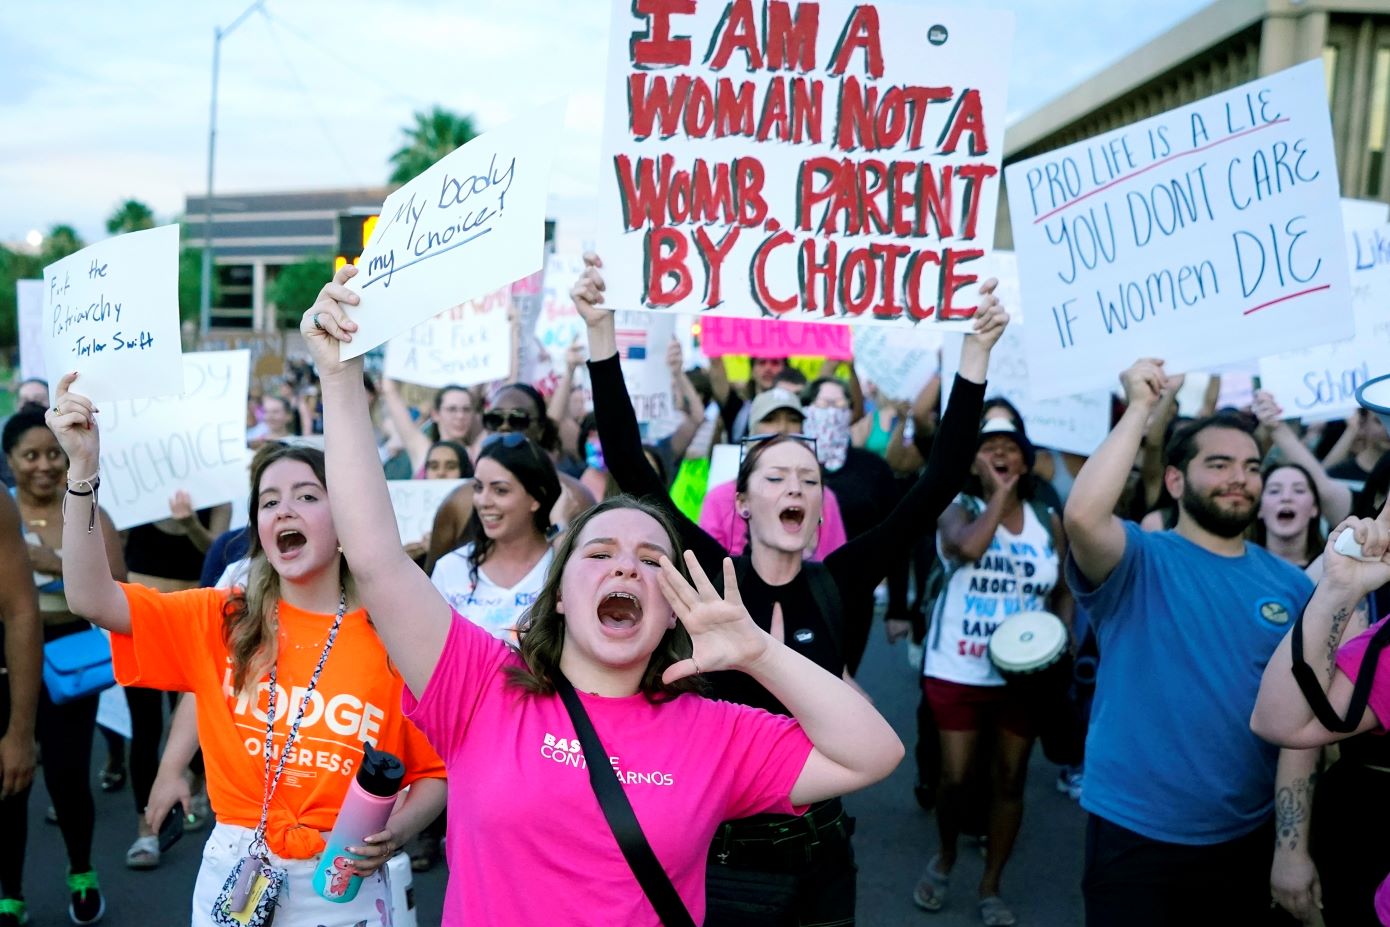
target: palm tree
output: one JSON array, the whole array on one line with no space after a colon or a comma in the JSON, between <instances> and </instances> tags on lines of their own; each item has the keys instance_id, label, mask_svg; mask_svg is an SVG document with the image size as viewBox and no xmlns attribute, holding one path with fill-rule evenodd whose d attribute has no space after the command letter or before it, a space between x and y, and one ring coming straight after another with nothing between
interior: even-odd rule
<instances>
[{"instance_id":1,"label":"palm tree","mask_svg":"<svg viewBox=\"0 0 1390 927\"><path fill-rule=\"evenodd\" d=\"M471 116L456 114L437 105L427 112L415 112L413 126L402 130L406 143L389 157L389 162L395 167L388 181L393 184L404 184L418 176L440 159L476 137L478 133Z\"/></svg>"},{"instance_id":2,"label":"palm tree","mask_svg":"<svg viewBox=\"0 0 1390 927\"><path fill-rule=\"evenodd\" d=\"M154 214L147 205L137 200L129 199L117 207L106 221L107 231L113 235L154 228L155 224Z\"/></svg>"}]
</instances>

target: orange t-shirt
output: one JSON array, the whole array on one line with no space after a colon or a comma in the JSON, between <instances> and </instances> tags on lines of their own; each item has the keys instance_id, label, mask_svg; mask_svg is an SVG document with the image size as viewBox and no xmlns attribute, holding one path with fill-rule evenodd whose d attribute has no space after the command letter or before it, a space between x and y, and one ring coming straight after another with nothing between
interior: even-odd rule
<instances>
[{"instance_id":1,"label":"orange t-shirt","mask_svg":"<svg viewBox=\"0 0 1390 927\"><path fill-rule=\"evenodd\" d=\"M445 766L421 733L401 714L402 678L391 664L363 609L346 613L309 704L271 804L266 839L271 851L285 859L307 859L324 850L323 833L331 830L360 760L363 740L402 759L406 767L405 785L421 778L444 778ZM233 692L231 660L222 635L222 611L229 591L203 588L165 594L141 585L122 584L131 611L132 633L111 635L115 676L121 684L194 693L197 697L198 736L205 758L208 795L219 821L254 829L259 822L265 784L265 724L269 687L268 673L258 682L255 703ZM273 736L272 774L325 643L334 616L304 612L280 601L276 713Z\"/></svg>"}]
</instances>

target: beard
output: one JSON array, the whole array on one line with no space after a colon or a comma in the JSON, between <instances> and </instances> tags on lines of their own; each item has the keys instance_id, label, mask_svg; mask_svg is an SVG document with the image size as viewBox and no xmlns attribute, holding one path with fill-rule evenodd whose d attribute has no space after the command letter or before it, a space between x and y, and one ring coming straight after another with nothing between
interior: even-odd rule
<instances>
[{"instance_id":1,"label":"beard","mask_svg":"<svg viewBox=\"0 0 1390 927\"><path fill-rule=\"evenodd\" d=\"M1228 539L1237 537L1243 534L1255 520L1258 510L1253 498L1249 499L1248 508L1243 512L1235 512L1221 509L1212 497L1199 494L1191 484L1186 483L1180 503L1182 509L1203 529L1219 537Z\"/></svg>"}]
</instances>

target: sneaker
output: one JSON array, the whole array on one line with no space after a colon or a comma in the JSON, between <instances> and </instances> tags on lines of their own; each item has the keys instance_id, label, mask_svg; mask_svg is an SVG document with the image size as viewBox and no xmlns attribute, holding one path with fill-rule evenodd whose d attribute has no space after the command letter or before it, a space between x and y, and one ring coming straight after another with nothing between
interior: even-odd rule
<instances>
[{"instance_id":1,"label":"sneaker","mask_svg":"<svg viewBox=\"0 0 1390 927\"><path fill-rule=\"evenodd\" d=\"M69 915L71 922L78 926L95 924L103 918L105 911L105 901L100 889L97 874L94 869L82 873L68 874L66 881L70 894Z\"/></svg>"},{"instance_id":2,"label":"sneaker","mask_svg":"<svg viewBox=\"0 0 1390 927\"><path fill-rule=\"evenodd\" d=\"M1083 779L1083 771L1077 767L1063 767L1060 771L1056 783L1057 791L1068 796L1073 800L1079 801L1081 796Z\"/></svg>"},{"instance_id":3,"label":"sneaker","mask_svg":"<svg viewBox=\"0 0 1390 927\"><path fill-rule=\"evenodd\" d=\"M0 898L0 927L19 927L29 923L26 904L23 900L10 898Z\"/></svg>"}]
</instances>

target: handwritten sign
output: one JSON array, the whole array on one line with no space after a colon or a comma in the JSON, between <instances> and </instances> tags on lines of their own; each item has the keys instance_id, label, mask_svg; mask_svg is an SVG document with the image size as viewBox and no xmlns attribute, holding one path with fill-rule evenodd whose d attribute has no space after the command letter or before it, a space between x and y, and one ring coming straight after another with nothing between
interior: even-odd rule
<instances>
[{"instance_id":1,"label":"handwritten sign","mask_svg":"<svg viewBox=\"0 0 1390 927\"><path fill-rule=\"evenodd\" d=\"M1390 371L1390 226L1384 222L1384 215L1370 226L1353 226L1354 214L1347 214L1347 246L1355 336L1347 340L1305 348L1262 359L1259 366L1262 387L1271 392L1289 417L1311 422L1347 417L1358 407L1355 395L1357 387L1372 377Z\"/></svg>"},{"instance_id":2,"label":"handwritten sign","mask_svg":"<svg viewBox=\"0 0 1390 927\"><path fill-rule=\"evenodd\" d=\"M584 270L583 258L577 254L552 254L547 257L541 292L540 309L532 336L538 344L541 361L532 373L532 381L547 394L553 390L565 373L567 350L576 342L587 347L586 326L570 296L570 290ZM588 396L587 371L582 367L576 370L576 385Z\"/></svg>"},{"instance_id":3,"label":"handwritten sign","mask_svg":"<svg viewBox=\"0 0 1390 927\"><path fill-rule=\"evenodd\" d=\"M610 303L618 308L845 323L962 325L977 305L964 290L975 280L975 264L993 240L1005 117L1006 68L1013 33L1010 15L973 9L837 0L815 3L694 0L650 4L613 0L604 135L604 177L598 222Z\"/></svg>"},{"instance_id":4,"label":"handwritten sign","mask_svg":"<svg viewBox=\"0 0 1390 927\"><path fill-rule=\"evenodd\" d=\"M359 293L362 302L349 313L359 326L352 342L342 345L339 356L344 360L359 356L442 311L534 273L543 267L545 207L552 159L558 147L558 132L563 112L561 104L551 104L523 119L472 140L387 197L349 288Z\"/></svg>"},{"instance_id":5,"label":"handwritten sign","mask_svg":"<svg viewBox=\"0 0 1390 927\"><path fill-rule=\"evenodd\" d=\"M505 378L510 371L512 334L507 312L511 302L509 290L504 288L481 298L450 308L389 341L385 350L384 371L386 377L432 388L453 384L469 386Z\"/></svg>"},{"instance_id":6,"label":"handwritten sign","mask_svg":"<svg viewBox=\"0 0 1390 927\"><path fill-rule=\"evenodd\" d=\"M16 280L17 313L21 375L22 379L47 379L43 350L43 280Z\"/></svg>"},{"instance_id":7,"label":"handwritten sign","mask_svg":"<svg viewBox=\"0 0 1390 927\"><path fill-rule=\"evenodd\" d=\"M709 317L701 320L701 349L707 358L736 354L758 357L781 357L802 356L825 357L837 360L852 360L854 356L850 329L842 326L836 327L762 319Z\"/></svg>"},{"instance_id":8,"label":"handwritten sign","mask_svg":"<svg viewBox=\"0 0 1390 927\"><path fill-rule=\"evenodd\" d=\"M1098 137L1008 166L1007 187L1022 286L1035 312L1027 330L1034 389L1040 398L1109 386L1121 370L1141 356L1163 357L1172 372L1206 369L1352 335L1335 157L1321 61L1312 61Z\"/></svg>"},{"instance_id":9,"label":"handwritten sign","mask_svg":"<svg viewBox=\"0 0 1390 927\"><path fill-rule=\"evenodd\" d=\"M644 443L653 443L673 434L681 420L674 406L672 376L666 361L666 354L677 321L675 316L655 316L641 312L621 311L616 313L615 324L621 368L639 425Z\"/></svg>"},{"instance_id":10,"label":"handwritten sign","mask_svg":"<svg viewBox=\"0 0 1390 927\"><path fill-rule=\"evenodd\" d=\"M896 331L883 328L854 327L853 332L853 360L858 374L876 385L881 393L890 399L912 402L940 368L939 360L943 334L933 331Z\"/></svg>"},{"instance_id":11,"label":"handwritten sign","mask_svg":"<svg viewBox=\"0 0 1390 927\"><path fill-rule=\"evenodd\" d=\"M463 480L388 480L387 484L392 503L401 540L405 543L414 543L430 535L436 513L444 500L467 481Z\"/></svg>"},{"instance_id":12,"label":"handwritten sign","mask_svg":"<svg viewBox=\"0 0 1390 927\"><path fill-rule=\"evenodd\" d=\"M79 370L82 394L99 401L179 395L183 390L177 285L179 236L177 224L110 237L44 268L43 323L44 367L51 373Z\"/></svg>"},{"instance_id":13,"label":"handwritten sign","mask_svg":"<svg viewBox=\"0 0 1390 927\"><path fill-rule=\"evenodd\" d=\"M101 503L120 530L169 517L169 499L179 488L189 492L196 509L221 504L246 495L249 490L246 440L246 403L249 375L249 351L233 351L184 354L180 363L185 392L181 397L102 401L97 418L101 436Z\"/></svg>"}]
</instances>

